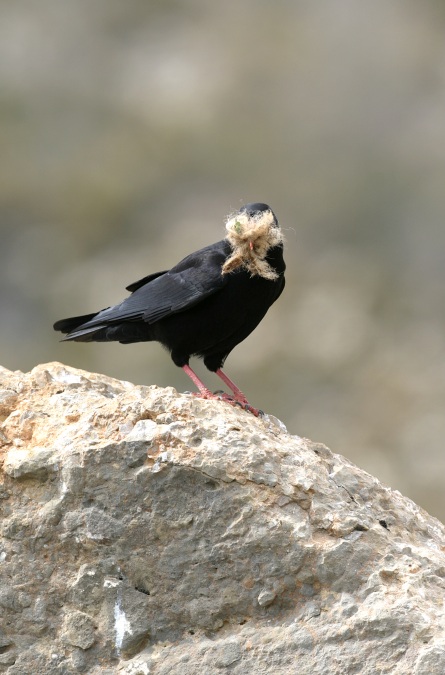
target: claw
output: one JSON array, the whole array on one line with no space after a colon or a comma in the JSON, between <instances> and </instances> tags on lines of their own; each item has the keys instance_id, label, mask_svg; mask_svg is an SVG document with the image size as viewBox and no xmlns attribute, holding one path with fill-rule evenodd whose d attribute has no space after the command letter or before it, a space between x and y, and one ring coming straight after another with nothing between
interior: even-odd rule
<instances>
[{"instance_id":1,"label":"claw","mask_svg":"<svg viewBox=\"0 0 445 675\"><path fill-rule=\"evenodd\" d=\"M257 417L263 415L262 411L257 410L250 405L244 395L224 373L220 369L215 373L232 389L234 396L228 394L222 390L218 390L213 393L209 390L188 365L184 365L182 368L199 389L199 392L192 392L193 396L209 400L221 400L226 402L233 406L238 406Z\"/></svg>"}]
</instances>

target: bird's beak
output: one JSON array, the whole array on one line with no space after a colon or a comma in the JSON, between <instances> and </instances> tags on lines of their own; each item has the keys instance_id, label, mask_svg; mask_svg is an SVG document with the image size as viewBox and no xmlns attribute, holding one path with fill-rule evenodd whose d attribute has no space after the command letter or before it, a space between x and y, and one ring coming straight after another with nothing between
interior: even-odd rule
<instances>
[{"instance_id":1,"label":"bird's beak","mask_svg":"<svg viewBox=\"0 0 445 675\"><path fill-rule=\"evenodd\" d=\"M249 241L249 247L252 252L253 250L253 242L251 241Z\"/></svg>"}]
</instances>

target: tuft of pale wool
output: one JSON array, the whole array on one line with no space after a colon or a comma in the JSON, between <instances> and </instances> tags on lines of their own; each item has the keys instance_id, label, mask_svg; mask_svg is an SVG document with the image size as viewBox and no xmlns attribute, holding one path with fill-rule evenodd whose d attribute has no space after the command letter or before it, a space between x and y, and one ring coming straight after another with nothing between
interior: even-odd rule
<instances>
[{"instance_id":1,"label":"tuft of pale wool","mask_svg":"<svg viewBox=\"0 0 445 675\"><path fill-rule=\"evenodd\" d=\"M283 242L283 235L275 220L273 213L269 210L250 217L247 213L237 213L226 221L227 238L233 249L231 256L227 259L222 268L222 273L227 274L243 266L253 276L257 275L269 280L274 280L278 278L278 274L273 270L265 259L269 250Z\"/></svg>"}]
</instances>

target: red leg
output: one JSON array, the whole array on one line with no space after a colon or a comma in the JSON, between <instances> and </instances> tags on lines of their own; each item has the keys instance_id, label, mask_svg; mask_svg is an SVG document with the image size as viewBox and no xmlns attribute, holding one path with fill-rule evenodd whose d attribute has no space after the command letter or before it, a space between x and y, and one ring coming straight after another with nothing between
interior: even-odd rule
<instances>
[{"instance_id":1,"label":"red leg","mask_svg":"<svg viewBox=\"0 0 445 675\"><path fill-rule=\"evenodd\" d=\"M233 393L236 400L244 404L249 404L244 394L226 374L221 369L217 369L216 373L223 381L229 388Z\"/></svg>"},{"instance_id":2,"label":"red leg","mask_svg":"<svg viewBox=\"0 0 445 675\"><path fill-rule=\"evenodd\" d=\"M190 378L197 387L201 395L205 398L216 398L199 378L196 374L190 367L189 365L185 365L181 367L184 371Z\"/></svg>"},{"instance_id":3,"label":"red leg","mask_svg":"<svg viewBox=\"0 0 445 675\"><path fill-rule=\"evenodd\" d=\"M235 404L240 404L244 409L249 411L257 417L263 415L262 411L252 407L249 403L243 392L238 388L235 384L221 369L217 369L216 373L230 389L233 392Z\"/></svg>"},{"instance_id":4,"label":"red leg","mask_svg":"<svg viewBox=\"0 0 445 675\"><path fill-rule=\"evenodd\" d=\"M199 389L199 394L195 394L206 399L211 399L224 400L232 405L241 404L242 407L253 414L257 417L263 413L250 405L244 395L228 377L219 369L216 373L232 391L235 397L233 398L226 394L218 395L212 393L199 378L189 365L185 365L181 367Z\"/></svg>"}]
</instances>

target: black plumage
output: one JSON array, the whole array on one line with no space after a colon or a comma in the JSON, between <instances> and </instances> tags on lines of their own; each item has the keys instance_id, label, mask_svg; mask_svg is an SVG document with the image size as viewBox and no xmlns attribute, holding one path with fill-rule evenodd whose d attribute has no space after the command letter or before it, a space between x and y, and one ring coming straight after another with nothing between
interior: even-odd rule
<instances>
[{"instance_id":1,"label":"black plumage","mask_svg":"<svg viewBox=\"0 0 445 675\"><path fill-rule=\"evenodd\" d=\"M242 405L256 414L256 410L249 405L244 395L222 371L222 366L231 350L252 332L284 289L284 270L282 235L276 218L268 205L254 202L245 206L227 221L227 238L189 255L171 269L149 275L127 287L132 294L120 303L96 313L61 320L54 323L54 329L66 334L65 340L131 343L145 341L158 341L170 351L173 362L187 373L198 387L203 397L214 397L188 365L191 355L203 358L206 367L217 374L232 390L233 396L222 395L225 399Z\"/></svg>"}]
</instances>

